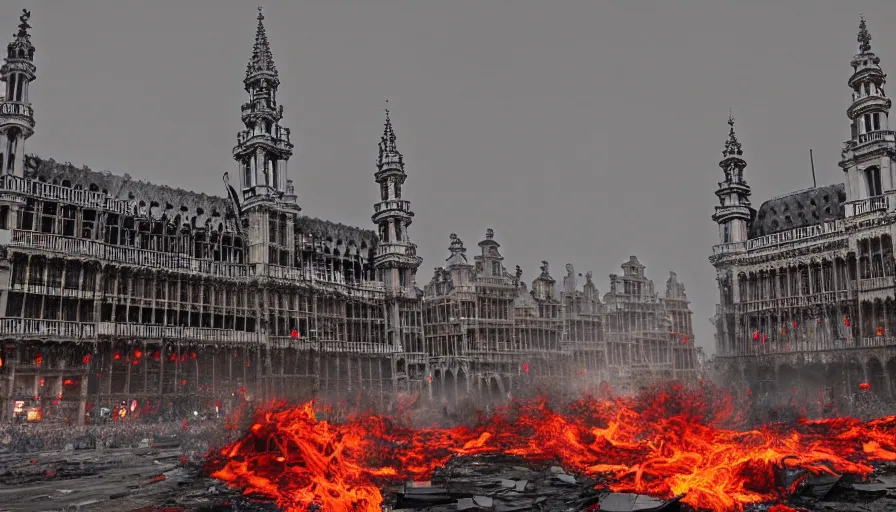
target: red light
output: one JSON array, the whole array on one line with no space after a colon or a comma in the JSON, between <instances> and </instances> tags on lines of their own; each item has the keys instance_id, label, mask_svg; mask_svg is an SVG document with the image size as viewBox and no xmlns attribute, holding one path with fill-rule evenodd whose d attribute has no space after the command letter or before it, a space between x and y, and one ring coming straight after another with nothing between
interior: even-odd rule
<instances>
[{"instance_id":1,"label":"red light","mask_svg":"<svg viewBox=\"0 0 896 512\"><path fill-rule=\"evenodd\" d=\"M184 379L181 382L182 387L187 385L187 381L188 380Z\"/></svg>"},{"instance_id":2,"label":"red light","mask_svg":"<svg viewBox=\"0 0 896 512\"><path fill-rule=\"evenodd\" d=\"M116 360L120 360L121 356L119 352L117 351L116 351L113 356L113 359Z\"/></svg>"},{"instance_id":3,"label":"red light","mask_svg":"<svg viewBox=\"0 0 896 512\"><path fill-rule=\"evenodd\" d=\"M40 384L39 382L40 387L43 387L45 384L45 379L41 378L43 379L40 379Z\"/></svg>"},{"instance_id":4,"label":"red light","mask_svg":"<svg viewBox=\"0 0 896 512\"><path fill-rule=\"evenodd\" d=\"M175 355L173 352L169 358L170 361L176 361L177 359L176 353Z\"/></svg>"},{"instance_id":5,"label":"red light","mask_svg":"<svg viewBox=\"0 0 896 512\"><path fill-rule=\"evenodd\" d=\"M760 334L758 330L754 330L753 336L754 340L759 340L760 338Z\"/></svg>"},{"instance_id":6,"label":"red light","mask_svg":"<svg viewBox=\"0 0 896 512\"><path fill-rule=\"evenodd\" d=\"M432 384L433 378L431 374L428 378L428 383Z\"/></svg>"},{"instance_id":7,"label":"red light","mask_svg":"<svg viewBox=\"0 0 896 512\"><path fill-rule=\"evenodd\" d=\"M297 338L299 337L297 329L296 331L294 328L291 332L291 337L293 338Z\"/></svg>"},{"instance_id":8,"label":"red light","mask_svg":"<svg viewBox=\"0 0 896 512\"><path fill-rule=\"evenodd\" d=\"M159 361L160 359L160 355L159 351L156 351L154 354L154 359L155 361Z\"/></svg>"},{"instance_id":9,"label":"red light","mask_svg":"<svg viewBox=\"0 0 896 512\"><path fill-rule=\"evenodd\" d=\"M132 362L132 364L136 366L137 365L139 364L139 359L134 359Z\"/></svg>"},{"instance_id":10,"label":"red light","mask_svg":"<svg viewBox=\"0 0 896 512\"><path fill-rule=\"evenodd\" d=\"M40 366L42 365L43 357L41 353L36 353L34 361L36 366Z\"/></svg>"},{"instance_id":11,"label":"red light","mask_svg":"<svg viewBox=\"0 0 896 512\"><path fill-rule=\"evenodd\" d=\"M141 350L137 349L139 350L135 350L134 353L135 358L141 358L143 354Z\"/></svg>"},{"instance_id":12,"label":"red light","mask_svg":"<svg viewBox=\"0 0 896 512\"><path fill-rule=\"evenodd\" d=\"M866 382L864 382L859 384L859 389L862 390L870 390L871 388L870 384Z\"/></svg>"},{"instance_id":13,"label":"red light","mask_svg":"<svg viewBox=\"0 0 896 512\"><path fill-rule=\"evenodd\" d=\"M195 360L197 357L196 352L192 352L190 356L191 358L191 359Z\"/></svg>"},{"instance_id":14,"label":"red light","mask_svg":"<svg viewBox=\"0 0 896 512\"><path fill-rule=\"evenodd\" d=\"M787 333L787 329L786 328L782 328L781 330L781 334L784 335L788 334Z\"/></svg>"},{"instance_id":15,"label":"red light","mask_svg":"<svg viewBox=\"0 0 896 512\"><path fill-rule=\"evenodd\" d=\"M522 365L522 369L524 373L528 373L529 371L529 364L527 363L523 363Z\"/></svg>"},{"instance_id":16,"label":"red light","mask_svg":"<svg viewBox=\"0 0 896 512\"><path fill-rule=\"evenodd\" d=\"M850 327L851 324L848 316L844 316L844 324L846 327Z\"/></svg>"},{"instance_id":17,"label":"red light","mask_svg":"<svg viewBox=\"0 0 896 512\"><path fill-rule=\"evenodd\" d=\"M792 323L792 327L795 328L799 327L798 326L798 321L794 320Z\"/></svg>"},{"instance_id":18,"label":"red light","mask_svg":"<svg viewBox=\"0 0 896 512\"><path fill-rule=\"evenodd\" d=\"M91 359L91 355L89 353L82 358L82 363L86 365L87 364L89 364Z\"/></svg>"},{"instance_id":19,"label":"red light","mask_svg":"<svg viewBox=\"0 0 896 512\"><path fill-rule=\"evenodd\" d=\"M884 328L879 326L876 331L876 334L878 337L883 336L884 332Z\"/></svg>"}]
</instances>

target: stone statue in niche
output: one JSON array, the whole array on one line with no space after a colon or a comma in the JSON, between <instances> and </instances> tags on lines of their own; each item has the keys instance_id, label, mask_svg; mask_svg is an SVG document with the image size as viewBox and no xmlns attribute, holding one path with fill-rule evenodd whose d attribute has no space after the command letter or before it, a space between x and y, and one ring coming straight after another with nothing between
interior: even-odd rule
<instances>
[{"instance_id":1,"label":"stone statue in niche","mask_svg":"<svg viewBox=\"0 0 896 512\"><path fill-rule=\"evenodd\" d=\"M548 261L544 260L541 262L541 266L540 269L543 276L545 276L549 275L549 265Z\"/></svg>"},{"instance_id":2,"label":"stone statue in niche","mask_svg":"<svg viewBox=\"0 0 896 512\"><path fill-rule=\"evenodd\" d=\"M586 282L586 286L594 286L592 279L593 276L591 271L587 271L585 275Z\"/></svg>"}]
</instances>

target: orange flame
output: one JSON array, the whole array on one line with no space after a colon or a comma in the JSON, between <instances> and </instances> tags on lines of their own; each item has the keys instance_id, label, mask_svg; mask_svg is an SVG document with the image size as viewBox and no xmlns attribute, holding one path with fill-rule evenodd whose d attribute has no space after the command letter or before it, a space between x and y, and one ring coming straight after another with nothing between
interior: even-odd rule
<instances>
[{"instance_id":1,"label":"orange flame","mask_svg":"<svg viewBox=\"0 0 896 512\"><path fill-rule=\"evenodd\" d=\"M702 390L688 391L676 386L664 392L607 400L585 399L573 402L561 412L550 408L544 400L525 403L514 402L473 427L412 429L380 415L362 415L340 425L316 420L313 401L294 408L275 403L258 411L246 437L209 456L211 475L244 492L272 497L284 511L299 512L316 503L322 510L378 512L383 499L379 488L395 481L425 478L455 455L501 453L537 460L557 460L567 468L582 474L608 476L613 491L642 493L662 497L685 494L683 502L696 508L723 511L741 511L747 504L783 501L791 490L776 487L774 469L780 467L798 467L816 474L847 473L866 475L872 471L871 461L896 460L896 416L866 422L849 418L802 420L791 426L776 424L745 431L732 428L739 422L731 396L711 397Z\"/></svg>"}]
</instances>

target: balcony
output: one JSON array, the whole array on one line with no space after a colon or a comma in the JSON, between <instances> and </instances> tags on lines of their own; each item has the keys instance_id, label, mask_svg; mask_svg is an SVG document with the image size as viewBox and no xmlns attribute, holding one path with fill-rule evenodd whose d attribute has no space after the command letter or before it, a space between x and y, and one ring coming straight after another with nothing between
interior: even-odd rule
<instances>
[{"instance_id":1,"label":"balcony","mask_svg":"<svg viewBox=\"0 0 896 512\"><path fill-rule=\"evenodd\" d=\"M249 275L248 267L242 264L199 259L174 253L166 253L109 244L94 240L75 238L23 230L13 230L10 242L10 247L18 247L74 256L78 256L124 264L136 265L155 268L199 273L231 278L243 278Z\"/></svg>"},{"instance_id":2,"label":"balcony","mask_svg":"<svg viewBox=\"0 0 896 512\"><path fill-rule=\"evenodd\" d=\"M96 334L95 324L89 323L70 322L53 320L14 318L0 318L0 335L16 337L46 338L87 339L94 339Z\"/></svg>"},{"instance_id":3,"label":"balcony","mask_svg":"<svg viewBox=\"0 0 896 512\"><path fill-rule=\"evenodd\" d=\"M172 326L130 324L106 322L97 323L96 333L100 336L123 337L127 338L159 340L163 339L184 340L214 343L225 343L244 344L262 341L262 335L254 332L248 332L224 329Z\"/></svg>"},{"instance_id":4,"label":"balcony","mask_svg":"<svg viewBox=\"0 0 896 512\"><path fill-rule=\"evenodd\" d=\"M295 282L301 282L318 283L332 285L360 291L379 292L384 292L384 287L383 283L376 281L347 281L339 274L334 275L330 273L317 269L312 270L266 264L263 268L263 275L269 278Z\"/></svg>"},{"instance_id":5,"label":"balcony","mask_svg":"<svg viewBox=\"0 0 896 512\"><path fill-rule=\"evenodd\" d=\"M885 141L889 142L896 141L896 131L883 130L879 130L857 135L857 145L860 146L869 143L879 141Z\"/></svg>"},{"instance_id":6,"label":"balcony","mask_svg":"<svg viewBox=\"0 0 896 512\"><path fill-rule=\"evenodd\" d=\"M289 347L307 351L317 351L331 353L374 354L401 354L405 353L392 346L381 343L365 342L353 342L337 340L321 340L313 341L280 336L282 337L270 337L271 345L280 348Z\"/></svg>"},{"instance_id":7,"label":"balcony","mask_svg":"<svg viewBox=\"0 0 896 512\"><path fill-rule=\"evenodd\" d=\"M374 213L376 214L382 211L399 211L411 213L410 201L395 199L392 199L384 201L374 204Z\"/></svg>"},{"instance_id":8,"label":"balcony","mask_svg":"<svg viewBox=\"0 0 896 512\"><path fill-rule=\"evenodd\" d=\"M713 256L721 256L730 254L734 254L746 251L747 244L742 242L736 242L732 243L719 244L713 247Z\"/></svg>"},{"instance_id":9,"label":"balcony","mask_svg":"<svg viewBox=\"0 0 896 512\"><path fill-rule=\"evenodd\" d=\"M755 238L744 242L739 242L720 244L713 247L713 253L711 260L726 256L739 254L744 252L751 253L755 251L763 252L779 250L786 246L814 243L818 239L843 234L844 222L837 220L814 226L799 228Z\"/></svg>"},{"instance_id":10,"label":"balcony","mask_svg":"<svg viewBox=\"0 0 896 512\"><path fill-rule=\"evenodd\" d=\"M33 108L28 104L21 102L2 100L4 101L0 101L0 115L5 116L15 116L27 118L33 122Z\"/></svg>"},{"instance_id":11,"label":"balcony","mask_svg":"<svg viewBox=\"0 0 896 512\"><path fill-rule=\"evenodd\" d=\"M844 205L846 218L878 212L887 211L889 209L889 200L890 196L886 195L881 195L863 199L848 202Z\"/></svg>"},{"instance_id":12,"label":"balcony","mask_svg":"<svg viewBox=\"0 0 896 512\"><path fill-rule=\"evenodd\" d=\"M860 292L869 292L879 290L885 290L894 291L894 277L876 277L874 278L863 279L856 281L850 281L850 289Z\"/></svg>"},{"instance_id":13,"label":"balcony","mask_svg":"<svg viewBox=\"0 0 896 512\"><path fill-rule=\"evenodd\" d=\"M91 208L103 209L117 213L122 214L130 211L129 203L108 196L102 192L85 190L77 190L70 187L66 187L11 175L2 175L0 179L0 190L13 193L25 195Z\"/></svg>"}]
</instances>

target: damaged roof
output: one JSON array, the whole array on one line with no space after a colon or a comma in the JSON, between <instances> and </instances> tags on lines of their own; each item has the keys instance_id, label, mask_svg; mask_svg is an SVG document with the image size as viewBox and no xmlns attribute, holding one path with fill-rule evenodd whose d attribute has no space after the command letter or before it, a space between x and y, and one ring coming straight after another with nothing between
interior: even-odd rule
<instances>
[{"instance_id":1,"label":"damaged roof","mask_svg":"<svg viewBox=\"0 0 896 512\"><path fill-rule=\"evenodd\" d=\"M198 227L204 227L223 232L235 232L233 223L235 219L229 210L230 202L225 196L216 196L133 179L128 174L117 175L108 171L98 172L84 166L79 168L68 162L64 163L30 154L26 159L26 177L53 184L79 189L97 191L119 200L136 202L140 207L147 207L150 217L173 219L179 215L183 222ZM299 216L296 230L337 243L362 247L376 247L377 237L375 231L305 216Z\"/></svg>"},{"instance_id":2,"label":"damaged roof","mask_svg":"<svg viewBox=\"0 0 896 512\"><path fill-rule=\"evenodd\" d=\"M783 195L764 202L758 210L755 218L750 226L749 237L754 238L798 228L809 227L845 218L843 203L847 202L844 183L820 187L815 187Z\"/></svg>"}]
</instances>

